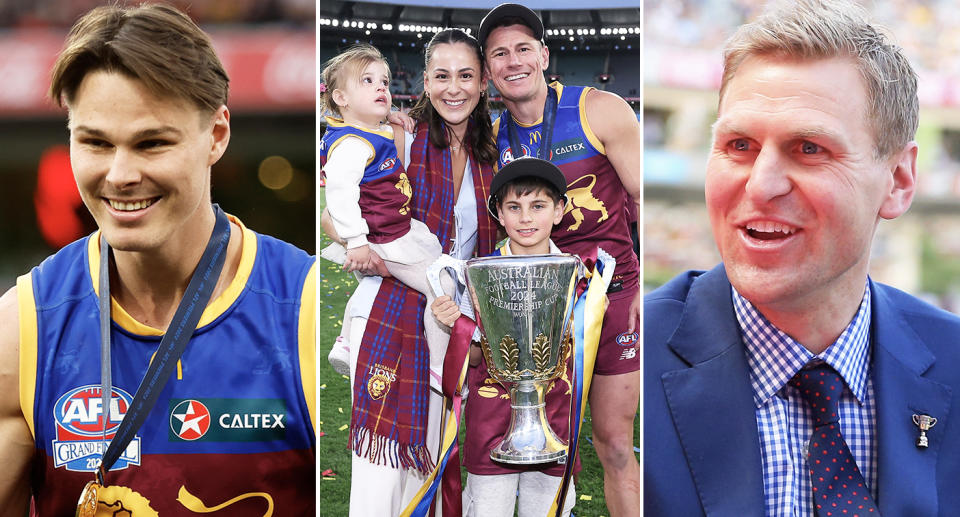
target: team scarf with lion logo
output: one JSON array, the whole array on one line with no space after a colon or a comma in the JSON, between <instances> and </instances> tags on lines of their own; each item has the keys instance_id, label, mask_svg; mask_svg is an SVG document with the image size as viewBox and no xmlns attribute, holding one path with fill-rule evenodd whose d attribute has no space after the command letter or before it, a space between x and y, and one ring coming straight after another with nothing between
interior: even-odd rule
<instances>
[{"instance_id":1,"label":"team scarf with lion logo","mask_svg":"<svg viewBox=\"0 0 960 517\"><path fill-rule=\"evenodd\" d=\"M351 448L358 456L368 458L371 463L389 465L394 468L413 468L427 475L434 467L431 451L426 448L429 390L429 354L423 332L423 320L426 297L392 278L385 278L374 301L360 346L353 391L350 437ZM410 165L406 171L413 188L413 217L425 223L438 238L445 252L449 252L454 232L454 204L452 164L449 149L436 147L430 144L428 123L420 122L410 152ZM483 257L493 252L496 241L496 225L485 210L493 173L492 164L480 164L469 147L470 167L477 202L478 236L476 253ZM471 121L467 134L474 129Z\"/></svg>"}]
</instances>

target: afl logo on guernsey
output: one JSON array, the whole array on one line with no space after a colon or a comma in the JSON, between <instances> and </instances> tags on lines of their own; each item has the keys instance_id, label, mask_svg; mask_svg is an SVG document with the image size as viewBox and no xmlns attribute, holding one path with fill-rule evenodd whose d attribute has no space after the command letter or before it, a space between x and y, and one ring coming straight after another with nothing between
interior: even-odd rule
<instances>
[{"instance_id":1,"label":"afl logo on guernsey","mask_svg":"<svg viewBox=\"0 0 960 517\"><path fill-rule=\"evenodd\" d=\"M191 400L185 400L176 405L171 413L170 421L171 429L179 438L189 441L197 440L205 435L210 426L210 411L201 401L189 399Z\"/></svg>"},{"instance_id":2,"label":"afl logo on guernsey","mask_svg":"<svg viewBox=\"0 0 960 517\"><path fill-rule=\"evenodd\" d=\"M618 334L616 340L619 345L623 347L630 347L635 345L639 341L639 336L637 332L629 333L624 333Z\"/></svg>"},{"instance_id":3,"label":"afl logo on guernsey","mask_svg":"<svg viewBox=\"0 0 960 517\"><path fill-rule=\"evenodd\" d=\"M53 410L56 427L56 438L52 442L55 467L64 467L70 471L92 472L96 470L104 449L103 436L104 424L106 420L106 439L112 439L132 401L130 394L114 386L107 410L102 407L101 387L97 385L87 385L70 390L61 396L55 404ZM140 465L140 438L135 436L111 470L125 468L130 464Z\"/></svg>"},{"instance_id":4,"label":"afl logo on guernsey","mask_svg":"<svg viewBox=\"0 0 960 517\"><path fill-rule=\"evenodd\" d=\"M512 161L518 157L514 157L511 151L511 147L508 147L502 151L500 156L500 160L504 165ZM523 152L523 156L532 156L531 149L527 146L521 143L521 147Z\"/></svg>"},{"instance_id":5,"label":"afl logo on guernsey","mask_svg":"<svg viewBox=\"0 0 960 517\"><path fill-rule=\"evenodd\" d=\"M383 171L388 170L393 168L396 162L396 158L390 158L381 163L379 167L379 171Z\"/></svg>"}]
</instances>

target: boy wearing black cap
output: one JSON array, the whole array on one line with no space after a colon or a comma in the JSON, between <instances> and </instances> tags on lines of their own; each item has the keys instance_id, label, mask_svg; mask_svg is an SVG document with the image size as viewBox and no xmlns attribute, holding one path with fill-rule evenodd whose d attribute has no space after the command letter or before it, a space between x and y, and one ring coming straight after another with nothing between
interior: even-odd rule
<instances>
[{"instance_id":1,"label":"boy wearing black cap","mask_svg":"<svg viewBox=\"0 0 960 517\"><path fill-rule=\"evenodd\" d=\"M607 293L610 301L604 321L590 395L594 445L603 466L606 501L612 517L636 514L640 507L640 469L633 450L633 425L637 410L642 376L638 346L643 294L639 287L639 266L630 235L628 204L635 203L639 211L642 194L642 150L641 129L635 113L623 99L612 93L554 82L548 85L543 74L549 63L549 49L543 44L544 25L534 12L520 4L503 4L491 10L482 21L478 32L488 73L507 107L493 126L499 151L498 164L501 168L519 156L538 156L555 164L566 177L568 201L562 218L551 238L562 251L582 255L599 246L616 258L617 268Z\"/></svg>"},{"instance_id":2,"label":"boy wearing black cap","mask_svg":"<svg viewBox=\"0 0 960 517\"><path fill-rule=\"evenodd\" d=\"M503 386L491 378L479 347L475 342L471 345L468 378L469 394L464 416L466 429L463 464L467 471L467 482L463 495L463 514L467 516L513 517L516 508L520 517L532 516L541 517L550 506L557 492L565 466L557 464L535 465L513 465L492 461L490 451L504 435L508 427L511 413L509 393ZM524 255L561 253L550 239L552 228L562 219L566 198L566 182L561 171L551 163L533 157L513 161L495 174L488 203L489 212L505 227L508 239L493 255ZM569 431L570 388L568 376L564 375L555 382L545 399L545 411L550 424L559 437L568 439ZM431 307L438 320L451 327L460 315L459 307L447 296L437 298ZM564 503L564 515L569 515L574 503L575 493L572 481Z\"/></svg>"},{"instance_id":3,"label":"boy wearing black cap","mask_svg":"<svg viewBox=\"0 0 960 517\"><path fill-rule=\"evenodd\" d=\"M497 172L491 184L491 195L488 200L488 210L506 230L508 240L502 249L506 247L506 254L522 255L556 253L552 248L550 238L553 226L559 223L562 217L566 200L566 182L561 172L555 165L541 159L527 159L523 161L516 161Z\"/></svg>"}]
</instances>

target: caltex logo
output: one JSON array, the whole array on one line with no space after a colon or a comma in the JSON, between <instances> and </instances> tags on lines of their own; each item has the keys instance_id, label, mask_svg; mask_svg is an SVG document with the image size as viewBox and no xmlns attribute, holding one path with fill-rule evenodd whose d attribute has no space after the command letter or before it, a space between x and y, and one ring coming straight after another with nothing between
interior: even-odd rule
<instances>
[{"instance_id":1,"label":"caltex logo","mask_svg":"<svg viewBox=\"0 0 960 517\"><path fill-rule=\"evenodd\" d=\"M170 420L171 429L180 439L191 441L196 440L204 436L210 427L210 413L207 407L199 401L191 399L183 401L176 405L171 413Z\"/></svg>"},{"instance_id":2,"label":"caltex logo","mask_svg":"<svg viewBox=\"0 0 960 517\"><path fill-rule=\"evenodd\" d=\"M170 442L194 441L199 442L262 442L284 440L290 416L283 399L249 398L217 398L211 397L199 399L169 399L170 425L168 437Z\"/></svg>"}]
</instances>

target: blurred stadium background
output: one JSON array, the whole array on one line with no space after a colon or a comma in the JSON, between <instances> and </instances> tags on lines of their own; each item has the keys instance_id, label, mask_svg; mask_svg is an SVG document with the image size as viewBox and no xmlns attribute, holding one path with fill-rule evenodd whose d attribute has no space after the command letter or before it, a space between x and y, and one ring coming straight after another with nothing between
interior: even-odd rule
<instances>
[{"instance_id":1,"label":"blurred stadium background","mask_svg":"<svg viewBox=\"0 0 960 517\"><path fill-rule=\"evenodd\" d=\"M678 272L690 268L709 268L719 262L703 201L703 178L710 138L710 126L716 119L717 94L722 70L721 46L735 28L758 14L762 3L750 0L644 0L644 127L645 141L644 280L647 290L658 286ZM920 149L918 161L918 194L910 211L898 220L881 222L874 242L871 276L923 297L953 312L960 312L960 128L960 13L952 0L862 0L862 4L904 50L919 74L920 125L917 137Z\"/></svg>"},{"instance_id":2,"label":"blurred stadium background","mask_svg":"<svg viewBox=\"0 0 960 517\"><path fill-rule=\"evenodd\" d=\"M287 240L313 253L315 249L315 0L169 0L184 10L210 34L231 79L228 105L232 115L232 139L225 155L213 169L213 199L251 228ZM0 293L14 284L16 277L65 244L96 229L92 219L80 201L69 165L66 114L46 98L50 68L72 23L88 9L106 2L90 0L0 0L0 147L0 285Z\"/></svg>"},{"instance_id":3,"label":"blurred stadium background","mask_svg":"<svg viewBox=\"0 0 960 517\"><path fill-rule=\"evenodd\" d=\"M423 50L432 35L445 28L454 27L465 29L475 36L480 21L489 9L503 2L496 0L480 0L469 3L470 8L462 8L464 2L419 0L400 2L381 2L322 0L318 6L319 42L319 60L321 64L356 42L366 42L377 46L389 61L393 78L391 89L395 104L406 110L422 91ZM599 0L584 10L582 2L566 0L552 1L537 0L521 2L535 10L543 19L546 31L545 40L550 50L551 60L547 75L566 84L587 85L619 94L630 102L639 116L641 112L640 37L642 16L638 0ZM503 108L496 90L491 88L492 105L495 117Z\"/></svg>"}]
</instances>

